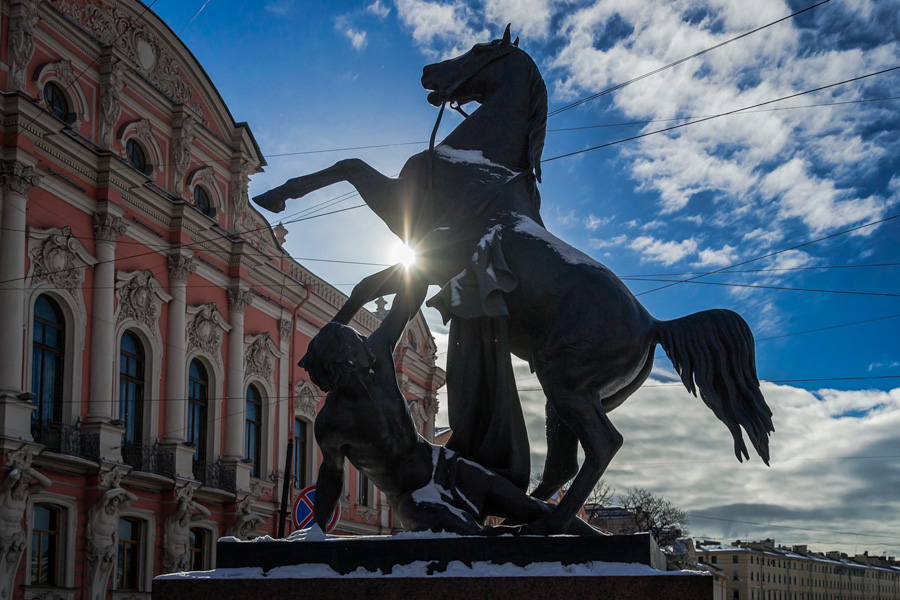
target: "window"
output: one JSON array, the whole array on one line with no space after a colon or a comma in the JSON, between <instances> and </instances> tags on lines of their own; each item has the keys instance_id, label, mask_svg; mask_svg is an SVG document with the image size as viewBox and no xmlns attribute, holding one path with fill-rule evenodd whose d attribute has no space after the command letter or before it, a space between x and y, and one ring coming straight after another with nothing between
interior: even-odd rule
<instances>
[{"instance_id":1,"label":"window","mask_svg":"<svg viewBox=\"0 0 900 600\"><path fill-rule=\"evenodd\" d=\"M209 387L209 381L206 369L199 360L191 360L189 371L188 394L188 429L186 442L195 447L194 462L206 462L207 456L208 391Z\"/></svg>"},{"instance_id":2,"label":"window","mask_svg":"<svg viewBox=\"0 0 900 600\"><path fill-rule=\"evenodd\" d=\"M293 469L294 487L298 489L302 489L306 487L307 477L306 469L307 455L306 447L308 434L307 433L307 423L300 419L295 419L294 427L293 464Z\"/></svg>"},{"instance_id":3,"label":"window","mask_svg":"<svg viewBox=\"0 0 900 600\"><path fill-rule=\"evenodd\" d=\"M147 160L146 152L139 142L132 138L126 142L126 153L129 164L139 171L148 176L152 171L152 167Z\"/></svg>"},{"instance_id":4,"label":"window","mask_svg":"<svg viewBox=\"0 0 900 600\"><path fill-rule=\"evenodd\" d=\"M61 510L55 507L39 504L34 506L33 519L31 558L31 585L59 585L59 576L62 571L59 557L61 537L60 533L61 519Z\"/></svg>"},{"instance_id":5,"label":"window","mask_svg":"<svg viewBox=\"0 0 900 600\"><path fill-rule=\"evenodd\" d=\"M42 294L37 299L34 307L32 369L32 384L31 388L37 408L32 414L33 428L37 434L41 423L61 421L62 413L63 378L65 337L64 317L58 303Z\"/></svg>"},{"instance_id":6,"label":"window","mask_svg":"<svg viewBox=\"0 0 900 600\"><path fill-rule=\"evenodd\" d=\"M247 387L246 395L245 416L245 459L251 466L251 477L260 477L260 457L261 453L260 448L262 400L260 393L253 385Z\"/></svg>"},{"instance_id":7,"label":"window","mask_svg":"<svg viewBox=\"0 0 900 600\"><path fill-rule=\"evenodd\" d=\"M733 577L732 575L733 581L738 581L740 580L740 576L738 571L733 571Z\"/></svg>"},{"instance_id":8,"label":"window","mask_svg":"<svg viewBox=\"0 0 900 600\"><path fill-rule=\"evenodd\" d=\"M717 556L712 556L711 559L711 564L717 564Z\"/></svg>"},{"instance_id":9,"label":"window","mask_svg":"<svg viewBox=\"0 0 900 600\"><path fill-rule=\"evenodd\" d=\"M213 217L215 216L215 208L210 199L208 192L201 186L196 185L193 192L195 206L202 212L208 216Z\"/></svg>"},{"instance_id":10,"label":"window","mask_svg":"<svg viewBox=\"0 0 900 600\"><path fill-rule=\"evenodd\" d=\"M125 332L121 338L120 351L119 419L125 430L123 444L138 444L142 441L143 433L142 422L145 370L145 355L143 347L137 336L130 332Z\"/></svg>"},{"instance_id":11,"label":"window","mask_svg":"<svg viewBox=\"0 0 900 600\"><path fill-rule=\"evenodd\" d=\"M65 122L70 122L70 111L68 101L64 91L55 83L51 82L47 82L43 88L43 96L47 109L59 119Z\"/></svg>"},{"instance_id":12,"label":"window","mask_svg":"<svg viewBox=\"0 0 900 600\"><path fill-rule=\"evenodd\" d=\"M116 576L116 590L139 591L140 560L140 549L142 533L142 522L138 520L129 518L120 518L118 529L118 546Z\"/></svg>"},{"instance_id":13,"label":"window","mask_svg":"<svg viewBox=\"0 0 900 600\"><path fill-rule=\"evenodd\" d=\"M208 531L200 528L190 528L189 547L190 562L189 565L190 570L194 571L209 570L209 566L206 554L207 541L209 537Z\"/></svg>"},{"instance_id":14,"label":"window","mask_svg":"<svg viewBox=\"0 0 900 600\"><path fill-rule=\"evenodd\" d=\"M732 557L732 561L735 565L736 564L739 562L738 555L733 555Z\"/></svg>"},{"instance_id":15,"label":"window","mask_svg":"<svg viewBox=\"0 0 900 600\"><path fill-rule=\"evenodd\" d=\"M369 479L363 472L357 471L358 475L357 484L357 505L368 506L369 504Z\"/></svg>"}]
</instances>

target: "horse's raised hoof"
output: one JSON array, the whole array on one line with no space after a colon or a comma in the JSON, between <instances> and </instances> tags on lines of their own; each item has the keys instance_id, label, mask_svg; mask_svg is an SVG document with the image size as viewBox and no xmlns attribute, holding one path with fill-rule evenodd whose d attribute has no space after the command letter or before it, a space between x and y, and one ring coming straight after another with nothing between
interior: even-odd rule
<instances>
[{"instance_id":1,"label":"horse's raised hoof","mask_svg":"<svg viewBox=\"0 0 900 600\"><path fill-rule=\"evenodd\" d=\"M282 190L283 186L274 189L252 198L252 201L261 207L272 212L276 213L284 211L286 207L286 198Z\"/></svg>"}]
</instances>

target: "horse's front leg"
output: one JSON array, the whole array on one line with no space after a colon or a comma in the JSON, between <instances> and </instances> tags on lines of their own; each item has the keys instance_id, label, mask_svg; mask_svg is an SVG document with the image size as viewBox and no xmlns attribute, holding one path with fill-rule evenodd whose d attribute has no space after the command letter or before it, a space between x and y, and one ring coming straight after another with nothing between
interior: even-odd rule
<instances>
[{"instance_id":1,"label":"horse's front leg","mask_svg":"<svg viewBox=\"0 0 900 600\"><path fill-rule=\"evenodd\" d=\"M395 204L397 180L386 177L360 159L348 159L337 162L332 166L317 172L291 179L281 185L253 198L254 203L273 212L282 212L286 207L286 200L300 198L314 191L342 181L347 181L356 188L364 201L384 219L381 213L384 206Z\"/></svg>"}]
</instances>

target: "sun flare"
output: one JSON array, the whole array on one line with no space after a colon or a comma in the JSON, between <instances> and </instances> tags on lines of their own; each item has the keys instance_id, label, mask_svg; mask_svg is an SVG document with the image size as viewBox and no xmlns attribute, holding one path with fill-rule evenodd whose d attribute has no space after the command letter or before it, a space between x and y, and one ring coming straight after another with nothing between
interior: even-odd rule
<instances>
[{"instance_id":1,"label":"sun flare","mask_svg":"<svg viewBox=\"0 0 900 600\"><path fill-rule=\"evenodd\" d=\"M394 264L399 263L403 264L407 268L409 268L415 264L416 260L416 256L414 250L402 242L399 239L392 250L392 261Z\"/></svg>"}]
</instances>

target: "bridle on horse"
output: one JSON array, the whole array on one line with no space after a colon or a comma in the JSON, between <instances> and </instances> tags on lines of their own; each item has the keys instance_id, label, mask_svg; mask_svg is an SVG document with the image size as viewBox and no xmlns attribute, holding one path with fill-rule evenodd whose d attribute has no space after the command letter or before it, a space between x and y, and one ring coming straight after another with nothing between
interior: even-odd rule
<instances>
[{"instance_id":1,"label":"bridle on horse","mask_svg":"<svg viewBox=\"0 0 900 600\"><path fill-rule=\"evenodd\" d=\"M434 160L434 148L436 135L440 125L445 108L449 104L447 100L457 89L492 63L519 49L517 38L515 43L508 43L500 52L471 73L457 81L440 94L441 104L430 138L428 151L429 155L428 178L428 197L429 205L434 206L433 176ZM518 181L533 174L528 170L517 174L502 184L502 187ZM472 218L481 214L499 193L499 189L495 194L483 202L473 214ZM465 118L469 117L456 100L455 106L453 101L449 101L450 107L460 113Z\"/></svg>"}]
</instances>

